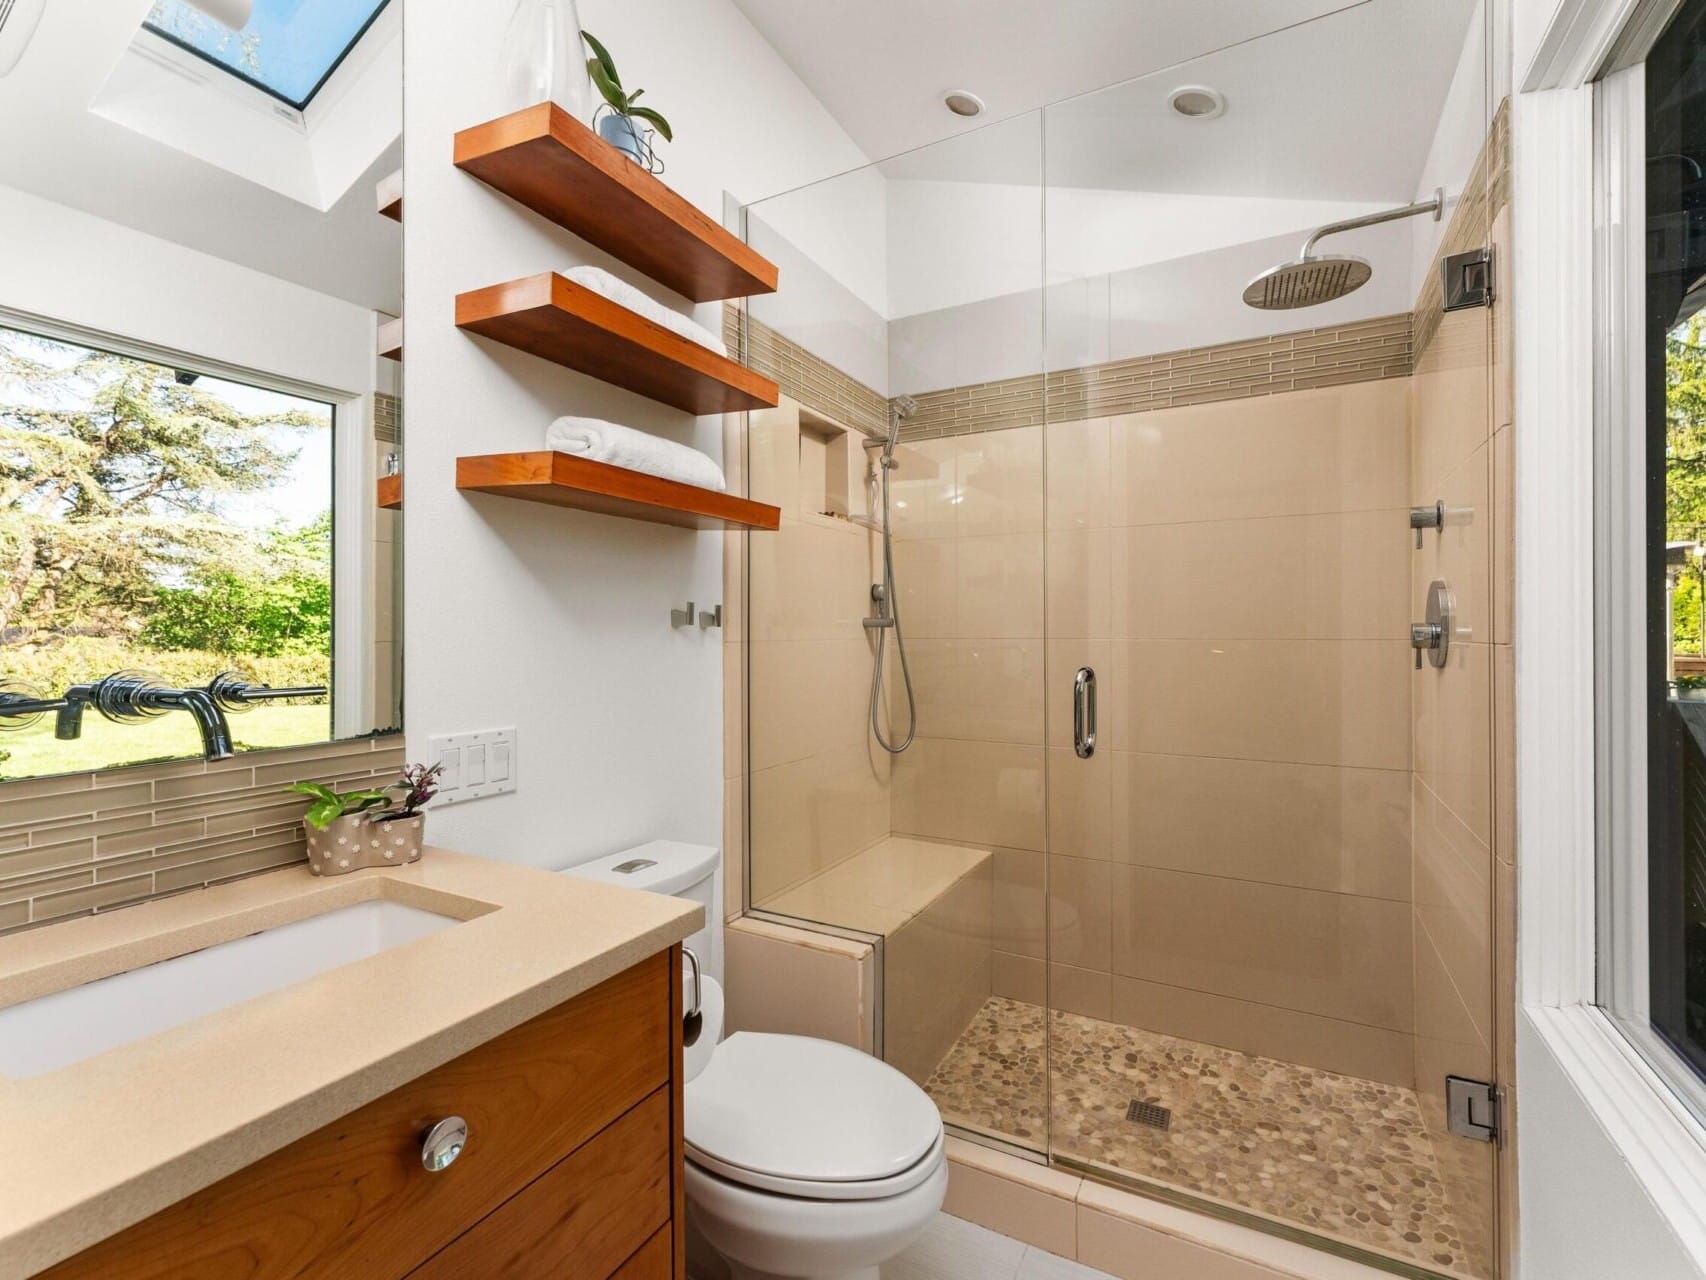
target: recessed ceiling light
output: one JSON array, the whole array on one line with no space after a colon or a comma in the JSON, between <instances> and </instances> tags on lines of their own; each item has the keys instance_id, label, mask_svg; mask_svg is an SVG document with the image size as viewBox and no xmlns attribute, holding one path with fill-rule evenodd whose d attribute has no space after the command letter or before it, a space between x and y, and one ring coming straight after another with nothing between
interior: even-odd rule
<instances>
[{"instance_id":1,"label":"recessed ceiling light","mask_svg":"<svg viewBox=\"0 0 1706 1280\"><path fill-rule=\"evenodd\" d=\"M943 96L943 104L953 113L962 117L974 117L982 113L985 108L985 102L977 95L965 90L955 89L946 92Z\"/></svg>"},{"instance_id":2,"label":"recessed ceiling light","mask_svg":"<svg viewBox=\"0 0 1706 1280\"><path fill-rule=\"evenodd\" d=\"M1227 103L1224 95L1215 89L1198 85L1187 85L1175 89L1168 97L1169 106L1177 114L1188 119L1199 120L1213 119L1225 113Z\"/></svg>"}]
</instances>

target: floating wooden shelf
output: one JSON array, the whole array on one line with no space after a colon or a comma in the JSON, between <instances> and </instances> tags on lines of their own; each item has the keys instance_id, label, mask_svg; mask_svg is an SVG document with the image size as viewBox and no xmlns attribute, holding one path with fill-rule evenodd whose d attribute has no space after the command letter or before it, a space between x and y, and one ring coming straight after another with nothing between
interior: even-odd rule
<instances>
[{"instance_id":1,"label":"floating wooden shelf","mask_svg":"<svg viewBox=\"0 0 1706 1280\"><path fill-rule=\"evenodd\" d=\"M571 231L693 301L704 302L776 291L778 269L739 239L552 103L543 103L456 134L454 153L456 165L522 204Z\"/></svg>"},{"instance_id":2,"label":"floating wooden shelf","mask_svg":"<svg viewBox=\"0 0 1706 1280\"><path fill-rule=\"evenodd\" d=\"M779 526L780 508L558 452L542 451L461 457L457 461L457 489L690 528L743 528L775 531Z\"/></svg>"},{"instance_id":3,"label":"floating wooden shelf","mask_svg":"<svg viewBox=\"0 0 1706 1280\"><path fill-rule=\"evenodd\" d=\"M401 361L403 357L403 321L400 317L381 322L376 329L376 348L378 356Z\"/></svg>"},{"instance_id":4,"label":"floating wooden shelf","mask_svg":"<svg viewBox=\"0 0 1706 1280\"><path fill-rule=\"evenodd\" d=\"M378 506L383 509L398 510L402 509L402 475L379 476L377 483Z\"/></svg>"},{"instance_id":5,"label":"floating wooden shelf","mask_svg":"<svg viewBox=\"0 0 1706 1280\"><path fill-rule=\"evenodd\" d=\"M400 169L379 180L376 186L376 204L378 213L400 223L403 221L403 175Z\"/></svg>"},{"instance_id":6,"label":"floating wooden shelf","mask_svg":"<svg viewBox=\"0 0 1706 1280\"><path fill-rule=\"evenodd\" d=\"M694 414L703 415L771 407L779 402L778 384L737 363L555 273L546 273L458 295L455 320L459 327L566 366Z\"/></svg>"}]
</instances>

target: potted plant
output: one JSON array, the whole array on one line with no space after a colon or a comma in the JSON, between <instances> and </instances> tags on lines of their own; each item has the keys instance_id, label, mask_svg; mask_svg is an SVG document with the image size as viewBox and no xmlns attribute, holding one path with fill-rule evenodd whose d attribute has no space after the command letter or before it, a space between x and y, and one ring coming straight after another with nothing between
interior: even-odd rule
<instances>
[{"instance_id":1,"label":"potted plant","mask_svg":"<svg viewBox=\"0 0 1706 1280\"><path fill-rule=\"evenodd\" d=\"M604 45L589 33L583 32L581 36L594 56L587 61L587 69L592 82L605 101L594 115L594 124L600 136L652 173L662 172L662 164L651 145L650 131L635 123L636 118L649 122L668 141L673 141L672 130L667 120L652 108L634 105L645 92L642 88L628 91L623 87L613 60Z\"/></svg>"},{"instance_id":2,"label":"potted plant","mask_svg":"<svg viewBox=\"0 0 1706 1280\"><path fill-rule=\"evenodd\" d=\"M315 875L342 874L366 867L399 864L420 859L424 835L422 807L435 796L442 765L405 765L399 781L382 786L339 793L321 783L306 781L293 784L286 790L312 798L304 818L310 870Z\"/></svg>"}]
</instances>

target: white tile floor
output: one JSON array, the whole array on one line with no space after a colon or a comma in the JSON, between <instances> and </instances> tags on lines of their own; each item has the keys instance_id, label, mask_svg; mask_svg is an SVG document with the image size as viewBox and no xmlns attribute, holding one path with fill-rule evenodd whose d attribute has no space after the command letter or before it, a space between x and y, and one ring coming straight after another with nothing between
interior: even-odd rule
<instances>
[{"instance_id":1,"label":"white tile floor","mask_svg":"<svg viewBox=\"0 0 1706 1280\"><path fill-rule=\"evenodd\" d=\"M902 1254L881 1268L881 1280L1113 1280L1106 1274L1047 1253L968 1222L941 1213L922 1238Z\"/></svg>"}]
</instances>

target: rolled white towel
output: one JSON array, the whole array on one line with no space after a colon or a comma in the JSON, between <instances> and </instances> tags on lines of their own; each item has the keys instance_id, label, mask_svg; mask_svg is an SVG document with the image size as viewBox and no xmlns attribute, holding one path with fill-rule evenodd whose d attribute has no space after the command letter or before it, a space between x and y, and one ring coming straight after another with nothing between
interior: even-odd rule
<instances>
[{"instance_id":1,"label":"rolled white towel","mask_svg":"<svg viewBox=\"0 0 1706 1280\"><path fill-rule=\"evenodd\" d=\"M600 419L565 415L552 422L546 434L547 449L721 492L727 489L726 477L716 462L699 450Z\"/></svg>"},{"instance_id":2,"label":"rolled white towel","mask_svg":"<svg viewBox=\"0 0 1706 1280\"><path fill-rule=\"evenodd\" d=\"M720 338L688 317L656 301L639 289L595 266L577 266L562 273L565 278L606 298L720 355L727 355L726 345Z\"/></svg>"}]
</instances>

